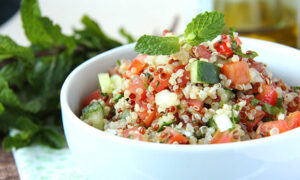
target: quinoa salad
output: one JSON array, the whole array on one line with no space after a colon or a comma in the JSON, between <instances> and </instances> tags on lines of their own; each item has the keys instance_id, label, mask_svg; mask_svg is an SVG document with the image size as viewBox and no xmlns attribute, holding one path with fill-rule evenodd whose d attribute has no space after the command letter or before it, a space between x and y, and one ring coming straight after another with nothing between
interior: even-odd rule
<instances>
[{"instance_id":1,"label":"quinoa salad","mask_svg":"<svg viewBox=\"0 0 300 180\"><path fill-rule=\"evenodd\" d=\"M165 30L162 36L152 36L144 35L137 42L135 49L138 54L133 60L123 59L117 61L117 65L108 72L102 72L98 74L99 88L82 101L82 113L80 118L88 124L102 131L119 136L136 140L172 144L211 144L235 142L261 138L276 135L290 130L300 126L300 86L289 86L279 79L273 77L265 64L255 61L256 52L249 50L243 53L241 48L242 42L232 28L227 34L223 34L224 18L222 14L214 11L200 14L191 21L183 35L178 36Z\"/></svg>"}]
</instances>

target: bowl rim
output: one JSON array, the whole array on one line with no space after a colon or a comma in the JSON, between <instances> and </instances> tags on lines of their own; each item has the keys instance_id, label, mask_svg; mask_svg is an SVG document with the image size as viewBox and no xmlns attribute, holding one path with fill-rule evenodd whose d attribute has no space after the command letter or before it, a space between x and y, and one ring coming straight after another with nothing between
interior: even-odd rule
<instances>
[{"instance_id":1,"label":"bowl rim","mask_svg":"<svg viewBox=\"0 0 300 180\"><path fill-rule=\"evenodd\" d=\"M99 54L82 63L73 70L64 81L61 91L60 98L62 114L67 113L69 118L71 119L72 123L76 123L84 129L84 132L90 132L94 136L101 138L105 138L116 143L124 144L136 147L157 150L162 151L188 151L192 152L197 151L214 151L233 150L247 148L255 146L272 144L276 141L281 141L285 139L289 136L296 131L300 132L300 127L275 136L261 138L261 139L250 140L231 143L217 144L191 144L187 145L171 144L173 145L167 144L156 143L144 141L139 141L121 137L114 135L108 133L97 129L85 123L76 116L71 109L68 103L67 94L71 81L73 81L76 74L87 66L95 61L101 61L102 58L108 55L116 53L121 50L125 49L129 51L134 49L135 42L130 44L124 45L107 51ZM268 41L250 38L241 37L241 41L252 41L265 44L269 48L276 46L284 49L293 53L300 53L298 49L277 43Z\"/></svg>"}]
</instances>

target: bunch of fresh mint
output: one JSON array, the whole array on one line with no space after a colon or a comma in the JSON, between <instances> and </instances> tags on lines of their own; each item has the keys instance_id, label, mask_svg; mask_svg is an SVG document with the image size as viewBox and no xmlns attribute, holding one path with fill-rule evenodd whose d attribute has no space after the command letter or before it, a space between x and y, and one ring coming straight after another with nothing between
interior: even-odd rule
<instances>
[{"instance_id":1,"label":"bunch of fresh mint","mask_svg":"<svg viewBox=\"0 0 300 180\"><path fill-rule=\"evenodd\" d=\"M48 145L55 148L60 148L65 146L65 140L62 132L62 128L59 99L60 89L65 78L74 68L84 61L95 55L121 45L121 43L108 37L93 20L86 16L81 19L85 27L83 30L75 30L73 36L65 36L58 25L54 25L50 19L41 16L38 0L23 0L21 8L21 16L25 33L28 39L31 43L31 47L23 47L18 45L9 37L0 35L0 137L4 137L2 146L6 151L15 148L23 147L33 143L40 143ZM129 42L133 42L133 38L122 29L119 31Z\"/></svg>"}]
</instances>

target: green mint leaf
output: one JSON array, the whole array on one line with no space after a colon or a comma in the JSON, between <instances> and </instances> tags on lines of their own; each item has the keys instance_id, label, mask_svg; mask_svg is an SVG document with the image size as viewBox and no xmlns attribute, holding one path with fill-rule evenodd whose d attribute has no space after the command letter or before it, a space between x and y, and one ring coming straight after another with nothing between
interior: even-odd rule
<instances>
[{"instance_id":1,"label":"green mint leaf","mask_svg":"<svg viewBox=\"0 0 300 180\"><path fill-rule=\"evenodd\" d=\"M97 36L103 41L102 45L106 48L110 49L121 45L121 43L110 38L104 33L100 27L96 22L86 15L84 16L83 16L81 20L82 22L85 26L88 31L93 34Z\"/></svg>"},{"instance_id":2,"label":"green mint leaf","mask_svg":"<svg viewBox=\"0 0 300 180\"><path fill-rule=\"evenodd\" d=\"M29 61L33 61L34 57L34 54L31 49L17 45L12 39L7 36L4 36L0 35L0 56L4 59L11 57L12 57L29 60Z\"/></svg>"},{"instance_id":3,"label":"green mint leaf","mask_svg":"<svg viewBox=\"0 0 300 180\"><path fill-rule=\"evenodd\" d=\"M2 103L0 103L0 116L4 111L5 109Z\"/></svg>"},{"instance_id":4,"label":"green mint leaf","mask_svg":"<svg viewBox=\"0 0 300 180\"><path fill-rule=\"evenodd\" d=\"M271 104L265 103L262 108L263 110L264 111L271 115L275 116L281 112L281 111L278 107L270 105Z\"/></svg>"},{"instance_id":5,"label":"green mint leaf","mask_svg":"<svg viewBox=\"0 0 300 180\"><path fill-rule=\"evenodd\" d=\"M32 122L33 121L26 117L19 117L16 122L16 123L15 127L19 129L20 130L27 132L31 134L33 134L39 131L39 126Z\"/></svg>"},{"instance_id":6,"label":"green mint leaf","mask_svg":"<svg viewBox=\"0 0 300 180\"><path fill-rule=\"evenodd\" d=\"M40 9L38 4L38 0L23 0L25 1L22 1L20 12L21 10L21 16L25 33L27 37L33 45L40 45L44 47L48 47L53 44L54 44L54 41L51 36L50 36L40 20L41 16Z\"/></svg>"},{"instance_id":7,"label":"green mint leaf","mask_svg":"<svg viewBox=\"0 0 300 180\"><path fill-rule=\"evenodd\" d=\"M218 36L223 30L225 26L224 16L222 13L215 11L211 11L213 12L208 12L202 13L198 15L188 24L186 29L185 30L184 35L188 43L192 45L197 45L203 42L211 40Z\"/></svg>"},{"instance_id":8,"label":"green mint leaf","mask_svg":"<svg viewBox=\"0 0 300 180\"><path fill-rule=\"evenodd\" d=\"M120 28L119 32L120 32L121 35L127 39L127 43L133 43L135 41L132 35L131 35L127 32L126 32L124 28Z\"/></svg>"},{"instance_id":9,"label":"green mint leaf","mask_svg":"<svg viewBox=\"0 0 300 180\"><path fill-rule=\"evenodd\" d=\"M43 49L52 47L54 45L65 45L72 49L76 47L72 38L67 37L61 33L61 29L58 25L54 25L52 21L46 17L42 17L41 14L38 2L38 0L23 0L21 6L21 16L24 29L25 33L27 37L33 45L37 45L41 47Z\"/></svg>"},{"instance_id":10,"label":"green mint leaf","mask_svg":"<svg viewBox=\"0 0 300 180\"><path fill-rule=\"evenodd\" d=\"M261 101L257 99L255 99L255 98L251 100L251 105L256 106L260 103L261 103Z\"/></svg>"},{"instance_id":11,"label":"green mint leaf","mask_svg":"<svg viewBox=\"0 0 300 180\"><path fill-rule=\"evenodd\" d=\"M26 132L21 131L13 136L9 136L5 137L2 143L3 148L5 151L9 151L13 149L14 148L20 148L26 146L30 144L30 135Z\"/></svg>"},{"instance_id":12,"label":"green mint leaf","mask_svg":"<svg viewBox=\"0 0 300 180\"><path fill-rule=\"evenodd\" d=\"M7 82L4 78L0 76L0 102L4 105L6 105L14 107L19 107L20 103L18 98L16 94L14 93L12 89L10 89Z\"/></svg>"},{"instance_id":13,"label":"green mint leaf","mask_svg":"<svg viewBox=\"0 0 300 180\"><path fill-rule=\"evenodd\" d=\"M139 38L135 47L135 51L141 54L156 55L170 55L179 51L180 51L180 49L179 38L174 36L167 37L151 36L147 35L143 35L143 36Z\"/></svg>"},{"instance_id":14,"label":"green mint leaf","mask_svg":"<svg viewBox=\"0 0 300 180\"><path fill-rule=\"evenodd\" d=\"M295 92L299 90L300 90L300 86L294 86L293 88Z\"/></svg>"},{"instance_id":15,"label":"green mint leaf","mask_svg":"<svg viewBox=\"0 0 300 180\"><path fill-rule=\"evenodd\" d=\"M46 128L40 129L42 130L38 133L37 137L41 143L48 145L51 147L56 148L63 148L66 144L66 143L65 139L63 135L56 131L52 128L44 127Z\"/></svg>"}]
</instances>

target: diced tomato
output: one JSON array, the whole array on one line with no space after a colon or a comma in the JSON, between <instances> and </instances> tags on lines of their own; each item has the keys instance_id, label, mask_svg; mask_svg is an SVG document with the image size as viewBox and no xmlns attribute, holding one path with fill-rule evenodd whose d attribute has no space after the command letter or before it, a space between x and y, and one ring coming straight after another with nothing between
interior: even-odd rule
<instances>
[{"instance_id":1,"label":"diced tomato","mask_svg":"<svg viewBox=\"0 0 300 180\"><path fill-rule=\"evenodd\" d=\"M144 60L147 56L148 55L143 55L139 54L132 62L128 69L124 74L125 79L126 78L130 78L133 75L138 75L143 71L145 63Z\"/></svg>"},{"instance_id":2,"label":"diced tomato","mask_svg":"<svg viewBox=\"0 0 300 180\"><path fill-rule=\"evenodd\" d=\"M246 125L249 132L253 131L253 128L265 117L266 113L264 111L260 110L258 110L256 109L252 106L251 106L250 110L246 112L251 113L251 111L255 109L255 112L254 116L254 120L252 121L251 121L246 117L248 116L241 115L242 119L241 117L241 122L245 124ZM242 111L241 113L243 113Z\"/></svg>"},{"instance_id":3,"label":"diced tomato","mask_svg":"<svg viewBox=\"0 0 300 180\"><path fill-rule=\"evenodd\" d=\"M92 100L97 100L101 98L102 97L99 89L98 89L92 93L81 102L83 103L81 103L84 108L86 106L89 105Z\"/></svg>"},{"instance_id":4,"label":"diced tomato","mask_svg":"<svg viewBox=\"0 0 300 180\"><path fill-rule=\"evenodd\" d=\"M123 130L123 137L129 138L132 139L137 139L141 141L143 141L143 135L140 133L139 128L140 127L134 127L129 129Z\"/></svg>"},{"instance_id":5,"label":"diced tomato","mask_svg":"<svg viewBox=\"0 0 300 180\"><path fill-rule=\"evenodd\" d=\"M169 83L169 80L171 76L169 73L164 72L162 73L161 73L155 76L153 80L151 81L150 86L157 92L159 92L163 90L167 87L168 87Z\"/></svg>"},{"instance_id":6,"label":"diced tomato","mask_svg":"<svg viewBox=\"0 0 300 180\"><path fill-rule=\"evenodd\" d=\"M147 106L148 103L143 102L139 103L140 108L144 110L137 113L139 118L140 118L147 127L151 126L152 122L155 120L156 116L156 110L152 111L150 110L149 112L149 108Z\"/></svg>"},{"instance_id":7,"label":"diced tomato","mask_svg":"<svg viewBox=\"0 0 300 180\"><path fill-rule=\"evenodd\" d=\"M207 48L203 45L199 45L195 47L193 47L193 51L197 58L198 57L208 59L211 57L211 53L208 48Z\"/></svg>"},{"instance_id":8,"label":"diced tomato","mask_svg":"<svg viewBox=\"0 0 300 180\"><path fill-rule=\"evenodd\" d=\"M146 94L147 88L145 86L146 83L138 76L135 76L131 79L130 80L128 90L135 95L136 98L139 97L139 93L141 93L140 95L140 99L136 99L139 100L144 100L146 98Z\"/></svg>"},{"instance_id":9,"label":"diced tomato","mask_svg":"<svg viewBox=\"0 0 300 180\"><path fill-rule=\"evenodd\" d=\"M214 47L220 54L225 56L228 57L232 56L233 55L233 51L230 49L232 48L227 45L232 43L231 42L230 38L226 35L222 35L222 37L221 41L219 41L215 43L214 42Z\"/></svg>"},{"instance_id":10,"label":"diced tomato","mask_svg":"<svg viewBox=\"0 0 300 180\"><path fill-rule=\"evenodd\" d=\"M187 105L193 107L194 107L194 109L200 112L202 110L203 106L203 102L201 100L197 99L186 99Z\"/></svg>"},{"instance_id":11,"label":"diced tomato","mask_svg":"<svg viewBox=\"0 0 300 180\"><path fill-rule=\"evenodd\" d=\"M300 111L295 111L297 112L294 112L288 115L286 118L287 123L290 128L293 129L297 127L300 127Z\"/></svg>"},{"instance_id":12,"label":"diced tomato","mask_svg":"<svg viewBox=\"0 0 300 180\"><path fill-rule=\"evenodd\" d=\"M263 84L262 85L262 92L256 96L256 100L257 99L264 102L272 105L275 106L277 101L278 96L276 90L269 85Z\"/></svg>"},{"instance_id":13,"label":"diced tomato","mask_svg":"<svg viewBox=\"0 0 300 180\"><path fill-rule=\"evenodd\" d=\"M190 72L185 70L185 65L181 65L176 67L173 69L174 74L175 73L180 69L183 69L184 70L183 77L179 78L182 80L178 82L178 79L177 81L177 85L181 86L179 87L184 87L186 85L190 78Z\"/></svg>"},{"instance_id":14,"label":"diced tomato","mask_svg":"<svg viewBox=\"0 0 300 180\"><path fill-rule=\"evenodd\" d=\"M215 144L228 143L233 142L231 138L229 133L227 131L223 132L222 132L218 130L212 139L210 143L211 144Z\"/></svg>"},{"instance_id":15,"label":"diced tomato","mask_svg":"<svg viewBox=\"0 0 300 180\"><path fill-rule=\"evenodd\" d=\"M162 143L169 144L173 144L174 142L178 142L180 144L186 144L188 143L188 139L183 135L179 133L170 127L165 127L164 131L161 133L160 138L161 138L160 141Z\"/></svg>"},{"instance_id":16,"label":"diced tomato","mask_svg":"<svg viewBox=\"0 0 300 180\"><path fill-rule=\"evenodd\" d=\"M221 70L221 71L226 77L232 81L232 83L234 86L239 85L246 84L250 82L250 75L249 68L247 62L243 61L238 61L240 62L233 62L224 64Z\"/></svg>"},{"instance_id":17,"label":"diced tomato","mask_svg":"<svg viewBox=\"0 0 300 180\"><path fill-rule=\"evenodd\" d=\"M258 127L257 131L256 131L259 137L264 137L273 135L275 134L271 134L272 130L278 130L278 133L282 133L287 131L291 129L290 128L287 123L287 121L283 120L276 120L278 121L273 121L265 122Z\"/></svg>"}]
</instances>

